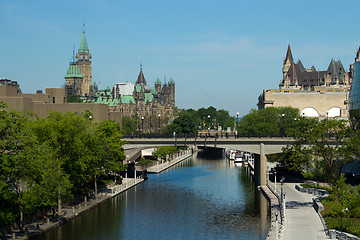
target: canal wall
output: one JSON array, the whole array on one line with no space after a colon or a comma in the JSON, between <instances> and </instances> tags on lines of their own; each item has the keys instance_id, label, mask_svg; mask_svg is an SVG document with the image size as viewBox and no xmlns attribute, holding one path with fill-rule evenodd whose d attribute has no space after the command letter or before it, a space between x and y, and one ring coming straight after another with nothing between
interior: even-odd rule
<instances>
[{"instance_id":1,"label":"canal wall","mask_svg":"<svg viewBox=\"0 0 360 240\"><path fill-rule=\"evenodd\" d=\"M271 225L267 236L267 240L271 240L284 239L284 235L286 226L285 209L285 203L282 205L280 205L280 195L275 189L274 184L267 179L267 185L263 185L259 186L260 189L264 195L268 200L270 205L271 215ZM254 161L248 161L248 168L251 176L255 181L254 170ZM277 238L276 233L279 233Z\"/></svg>"}]
</instances>

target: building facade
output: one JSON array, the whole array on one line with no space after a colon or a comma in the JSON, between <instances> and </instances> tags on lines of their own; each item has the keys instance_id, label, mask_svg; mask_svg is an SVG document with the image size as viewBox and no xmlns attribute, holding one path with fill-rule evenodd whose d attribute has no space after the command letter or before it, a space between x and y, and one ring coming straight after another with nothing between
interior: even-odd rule
<instances>
[{"instance_id":1,"label":"building facade","mask_svg":"<svg viewBox=\"0 0 360 240\"><path fill-rule=\"evenodd\" d=\"M322 118L329 117L348 118L348 97L352 76L352 66L349 72L345 70L340 60L336 61L332 59L327 69L323 71L318 70L313 66L307 69L303 66L301 61L294 62L290 46L289 44L287 51L282 70L283 78L280 82L279 89L265 89L258 99L258 108L289 106L298 108L303 116L312 117L318 117Z\"/></svg>"},{"instance_id":2,"label":"building facade","mask_svg":"<svg viewBox=\"0 0 360 240\"><path fill-rule=\"evenodd\" d=\"M171 78L167 83L165 78L163 85L159 79L156 79L154 87L149 87L146 80L143 72L142 65L140 65L140 71L137 79L134 84L128 82L115 84L111 90L108 86L105 90L99 90L95 81L92 81L92 70L91 55L86 40L85 31L83 31L79 48L76 55L73 52L73 59L69 66L65 78L67 94L78 95L84 103L92 103L107 104L110 112L116 112L120 115L143 119L149 119L149 127L151 123L150 117L154 119L161 118L170 120L174 118L173 112L175 107L175 81Z\"/></svg>"}]
</instances>

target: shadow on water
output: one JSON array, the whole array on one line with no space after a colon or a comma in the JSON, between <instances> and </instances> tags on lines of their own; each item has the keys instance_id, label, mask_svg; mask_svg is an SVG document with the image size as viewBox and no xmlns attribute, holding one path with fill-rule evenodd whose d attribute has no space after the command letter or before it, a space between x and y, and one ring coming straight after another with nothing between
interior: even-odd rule
<instances>
[{"instance_id":1,"label":"shadow on water","mask_svg":"<svg viewBox=\"0 0 360 240\"><path fill-rule=\"evenodd\" d=\"M223 149L219 148L215 148L210 147L200 150L197 154L197 158L203 160L220 160L224 159L224 153Z\"/></svg>"}]
</instances>

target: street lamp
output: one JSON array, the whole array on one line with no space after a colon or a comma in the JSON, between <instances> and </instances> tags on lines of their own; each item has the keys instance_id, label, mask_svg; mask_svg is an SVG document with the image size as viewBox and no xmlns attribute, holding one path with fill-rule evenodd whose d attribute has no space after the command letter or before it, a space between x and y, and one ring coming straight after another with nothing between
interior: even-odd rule
<instances>
[{"instance_id":1,"label":"street lamp","mask_svg":"<svg viewBox=\"0 0 360 240\"><path fill-rule=\"evenodd\" d=\"M209 128L208 129L210 132L210 115L208 115Z\"/></svg>"},{"instance_id":2,"label":"street lamp","mask_svg":"<svg viewBox=\"0 0 360 240\"><path fill-rule=\"evenodd\" d=\"M284 196L283 191L283 186L285 178L283 176L280 181L281 183L281 204L283 204L284 197L283 199Z\"/></svg>"},{"instance_id":3,"label":"street lamp","mask_svg":"<svg viewBox=\"0 0 360 240\"><path fill-rule=\"evenodd\" d=\"M159 135L160 133L160 128L161 130L160 125L160 119L161 115L159 113L158 116L159 122L158 120L159 126L158 124L159 128L158 131L159 129Z\"/></svg>"},{"instance_id":4,"label":"street lamp","mask_svg":"<svg viewBox=\"0 0 360 240\"><path fill-rule=\"evenodd\" d=\"M144 117L141 117L142 121L142 133L144 133Z\"/></svg>"},{"instance_id":5,"label":"street lamp","mask_svg":"<svg viewBox=\"0 0 360 240\"><path fill-rule=\"evenodd\" d=\"M275 188L274 186L275 190L274 188L276 194L276 170L274 173L275 178L274 182L275 184Z\"/></svg>"},{"instance_id":6,"label":"street lamp","mask_svg":"<svg viewBox=\"0 0 360 240\"><path fill-rule=\"evenodd\" d=\"M284 136L285 131L284 128L284 120L285 114L281 114L282 118L282 134L281 132L282 136L283 138Z\"/></svg>"}]
</instances>

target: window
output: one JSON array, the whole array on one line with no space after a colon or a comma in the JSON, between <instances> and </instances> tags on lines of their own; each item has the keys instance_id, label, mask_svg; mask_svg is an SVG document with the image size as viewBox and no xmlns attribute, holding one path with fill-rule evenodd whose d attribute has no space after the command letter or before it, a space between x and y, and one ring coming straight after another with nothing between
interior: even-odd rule
<instances>
[{"instance_id":1,"label":"window","mask_svg":"<svg viewBox=\"0 0 360 240\"><path fill-rule=\"evenodd\" d=\"M53 103L55 103L55 97L53 97Z\"/></svg>"}]
</instances>

